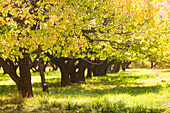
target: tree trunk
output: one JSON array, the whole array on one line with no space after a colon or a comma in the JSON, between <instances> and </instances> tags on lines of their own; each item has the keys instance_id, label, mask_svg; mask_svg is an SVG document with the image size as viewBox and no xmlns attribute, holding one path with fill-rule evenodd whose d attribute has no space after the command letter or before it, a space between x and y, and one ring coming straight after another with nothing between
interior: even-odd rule
<instances>
[{"instance_id":1,"label":"tree trunk","mask_svg":"<svg viewBox=\"0 0 170 113\"><path fill-rule=\"evenodd\" d=\"M69 70L67 62L66 64L62 65L59 66L61 73L61 86L70 86L71 84L71 82L69 76Z\"/></svg>"},{"instance_id":2,"label":"tree trunk","mask_svg":"<svg viewBox=\"0 0 170 113\"><path fill-rule=\"evenodd\" d=\"M112 72L112 65L109 65L107 71L107 73L111 74Z\"/></svg>"},{"instance_id":3,"label":"tree trunk","mask_svg":"<svg viewBox=\"0 0 170 113\"><path fill-rule=\"evenodd\" d=\"M92 76L91 72L92 74L92 67L90 66L86 69L88 69L87 76L87 78L91 78Z\"/></svg>"},{"instance_id":4,"label":"tree trunk","mask_svg":"<svg viewBox=\"0 0 170 113\"><path fill-rule=\"evenodd\" d=\"M47 53L44 54L49 57L52 63L59 67L61 72L61 86L70 86L71 84L70 77L69 76L70 72L68 58L56 58L52 55L49 55L51 54L47 52Z\"/></svg>"},{"instance_id":5,"label":"tree trunk","mask_svg":"<svg viewBox=\"0 0 170 113\"><path fill-rule=\"evenodd\" d=\"M102 64L98 65L94 65L93 68L93 76L106 76L108 64L107 65L107 60L105 60Z\"/></svg>"},{"instance_id":6,"label":"tree trunk","mask_svg":"<svg viewBox=\"0 0 170 113\"><path fill-rule=\"evenodd\" d=\"M127 62L125 60L123 61L121 67L122 65L122 69L124 72L127 66Z\"/></svg>"},{"instance_id":7,"label":"tree trunk","mask_svg":"<svg viewBox=\"0 0 170 113\"><path fill-rule=\"evenodd\" d=\"M24 56L25 57L21 59L20 57L19 59L19 63L20 77L19 84L17 84L18 89L19 93L19 96L22 97L33 97L33 93L32 88L31 79L30 66L29 62L30 58L29 54L25 54Z\"/></svg>"},{"instance_id":8,"label":"tree trunk","mask_svg":"<svg viewBox=\"0 0 170 113\"><path fill-rule=\"evenodd\" d=\"M48 87L48 86L45 81L45 77L44 74L45 68L42 66L44 66L44 62L41 58L40 60L41 50L42 52L41 47L39 44L38 47L37 55L36 59L35 59L38 66L38 70L40 74L41 78L42 88L43 88L43 92L49 92Z\"/></svg>"},{"instance_id":9,"label":"tree trunk","mask_svg":"<svg viewBox=\"0 0 170 113\"><path fill-rule=\"evenodd\" d=\"M43 67L41 63L40 59L36 59L37 61L38 66L39 68L38 67L41 78L41 80L43 91L44 92L49 92L48 87L48 86L45 81L45 79Z\"/></svg>"},{"instance_id":10,"label":"tree trunk","mask_svg":"<svg viewBox=\"0 0 170 113\"><path fill-rule=\"evenodd\" d=\"M32 62L30 58L31 66L30 64L30 69L34 72L38 72L36 59Z\"/></svg>"},{"instance_id":11,"label":"tree trunk","mask_svg":"<svg viewBox=\"0 0 170 113\"><path fill-rule=\"evenodd\" d=\"M85 77L84 74L86 67L82 65L79 67L78 73L78 77L80 81L85 81Z\"/></svg>"},{"instance_id":12,"label":"tree trunk","mask_svg":"<svg viewBox=\"0 0 170 113\"><path fill-rule=\"evenodd\" d=\"M110 61L107 65L108 65L107 69L107 73L111 73L109 74L113 73L112 70L113 72L112 67L113 63L114 64L116 60L114 59Z\"/></svg>"},{"instance_id":13,"label":"tree trunk","mask_svg":"<svg viewBox=\"0 0 170 113\"><path fill-rule=\"evenodd\" d=\"M76 71L75 73L75 69L71 69L70 75L71 79L71 82L74 83L78 83L79 81L78 75Z\"/></svg>"},{"instance_id":14,"label":"tree trunk","mask_svg":"<svg viewBox=\"0 0 170 113\"><path fill-rule=\"evenodd\" d=\"M30 58L28 53L27 55L25 54L23 59L19 59L19 64L20 74L20 78L16 73L16 71L12 68L13 67L4 60L2 59L4 58L0 57L0 64L3 68L9 75L16 84L18 89L19 95L21 98L26 97L33 97L32 87L31 80L30 66L29 62Z\"/></svg>"},{"instance_id":15,"label":"tree trunk","mask_svg":"<svg viewBox=\"0 0 170 113\"><path fill-rule=\"evenodd\" d=\"M151 70L153 67L153 61L151 61Z\"/></svg>"},{"instance_id":16,"label":"tree trunk","mask_svg":"<svg viewBox=\"0 0 170 113\"><path fill-rule=\"evenodd\" d=\"M115 61L115 63L113 69L113 73L118 73L120 69L121 62L119 61Z\"/></svg>"},{"instance_id":17,"label":"tree trunk","mask_svg":"<svg viewBox=\"0 0 170 113\"><path fill-rule=\"evenodd\" d=\"M69 63L70 73L71 81L72 83L76 83L79 82L78 73L76 72L77 66L75 64L76 60L74 59L70 59L69 61L70 65Z\"/></svg>"}]
</instances>

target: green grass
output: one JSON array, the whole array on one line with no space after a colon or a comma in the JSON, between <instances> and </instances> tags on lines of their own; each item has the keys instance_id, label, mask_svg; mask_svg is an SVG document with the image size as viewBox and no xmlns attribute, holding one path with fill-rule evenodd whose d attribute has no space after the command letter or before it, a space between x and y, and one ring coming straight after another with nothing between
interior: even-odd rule
<instances>
[{"instance_id":1,"label":"green grass","mask_svg":"<svg viewBox=\"0 0 170 113\"><path fill-rule=\"evenodd\" d=\"M104 113L112 112L121 113L121 112L128 113L144 113L146 112L159 113L163 112L166 113L170 112L170 70L168 69L161 70L145 69L129 69L124 72L122 71L116 74L109 74L106 76L98 77L94 77L91 79L85 79L87 81L76 84L72 84L72 86L66 87L59 87L60 81L61 76L59 71L51 72L47 72L45 73L47 84L48 82L50 93L42 93L41 82L40 78L39 73L32 73L32 81L33 85L34 97L27 99L19 99L17 89L13 81L9 77L8 75L3 75L1 70L0 77L0 112L61 112L69 112L76 113L74 112L90 113L88 112L95 113L99 112Z\"/></svg>"}]
</instances>

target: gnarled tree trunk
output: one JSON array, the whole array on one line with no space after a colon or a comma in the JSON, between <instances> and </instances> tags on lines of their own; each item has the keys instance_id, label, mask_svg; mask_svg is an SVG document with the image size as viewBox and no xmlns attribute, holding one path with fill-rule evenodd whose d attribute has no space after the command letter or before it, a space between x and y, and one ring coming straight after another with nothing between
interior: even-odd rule
<instances>
[{"instance_id":1,"label":"gnarled tree trunk","mask_svg":"<svg viewBox=\"0 0 170 113\"><path fill-rule=\"evenodd\" d=\"M30 66L29 62L30 58L29 54L25 54L24 57L25 58L19 58L19 63L20 77L19 84L17 85L19 93L19 96L22 97L33 97L33 93L32 88L31 79Z\"/></svg>"},{"instance_id":2,"label":"gnarled tree trunk","mask_svg":"<svg viewBox=\"0 0 170 113\"><path fill-rule=\"evenodd\" d=\"M78 77L80 81L85 81L85 77L84 73L86 68L87 68L87 62L81 59L79 59L78 70L77 74L78 72Z\"/></svg>"},{"instance_id":3,"label":"gnarled tree trunk","mask_svg":"<svg viewBox=\"0 0 170 113\"><path fill-rule=\"evenodd\" d=\"M16 84L18 89L19 95L21 98L28 97L33 97L32 87L31 80L30 66L29 62L30 58L29 54L24 54L24 58L19 58L19 62L20 78L16 73L16 72L12 67L12 66L5 61L1 56L0 59L0 64L2 67L11 78Z\"/></svg>"},{"instance_id":4,"label":"gnarled tree trunk","mask_svg":"<svg viewBox=\"0 0 170 113\"><path fill-rule=\"evenodd\" d=\"M68 60L70 59L66 58L56 58L52 55L49 54L51 53L45 53L45 55L49 57L52 63L59 67L61 72L61 86L67 86L71 85L70 77L69 76L70 72L69 65L69 61Z\"/></svg>"},{"instance_id":5,"label":"gnarled tree trunk","mask_svg":"<svg viewBox=\"0 0 170 113\"><path fill-rule=\"evenodd\" d=\"M106 60L101 63L103 64L98 65L94 65L93 68L93 76L106 76L108 64L107 63L107 58Z\"/></svg>"},{"instance_id":6,"label":"gnarled tree trunk","mask_svg":"<svg viewBox=\"0 0 170 113\"><path fill-rule=\"evenodd\" d=\"M70 70L70 74L71 82L74 83L75 83L79 82L78 73L76 71L77 67L78 68L76 64L75 64L77 60L75 59L70 59L69 62L70 62L69 66Z\"/></svg>"},{"instance_id":7,"label":"gnarled tree trunk","mask_svg":"<svg viewBox=\"0 0 170 113\"><path fill-rule=\"evenodd\" d=\"M69 67L69 62L65 61L63 63L59 64L59 66L61 73L61 86L67 86L71 85L70 77L69 76L70 72ZM57 59L60 60L64 60L62 59Z\"/></svg>"},{"instance_id":8,"label":"gnarled tree trunk","mask_svg":"<svg viewBox=\"0 0 170 113\"><path fill-rule=\"evenodd\" d=\"M17 67L18 69L18 64L16 59L15 57L15 61L13 61L7 58L5 61L13 68L16 73ZM6 73L5 69L3 74L7 74Z\"/></svg>"}]
</instances>

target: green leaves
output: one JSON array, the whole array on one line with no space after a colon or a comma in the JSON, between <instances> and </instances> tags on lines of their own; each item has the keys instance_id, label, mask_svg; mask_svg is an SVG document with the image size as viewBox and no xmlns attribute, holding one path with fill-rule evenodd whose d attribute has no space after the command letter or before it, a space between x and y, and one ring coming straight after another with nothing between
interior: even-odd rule
<instances>
[{"instance_id":1,"label":"green leaves","mask_svg":"<svg viewBox=\"0 0 170 113\"><path fill-rule=\"evenodd\" d=\"M104 58L109 57L116 56L117 58L126 59L143 56L144 55L152 54L156 56L160 56L159 58L169 59L169 44L170 42L168 38L170 33L168 31L170 27L169 14L166 9L167 17L160 21L160 17L158 5L158 2L154 1L138 0L134 1L130 0L107 0L103 1L89 0L71 0L67 1L45 0L42 2L35 2L34 5L29 1L25 2L18 0L14 2L4 1L0 0L0 11L0 36L1 40L0 45L2 49L0 51L1 52L8 56L12 53L18 55L20 55L19 49L17 48L22 47L26 48L27 52L31 53L36 50L37 46L41 45L44 51L48 50L55 51L58 57L62 56L67 57L83 57L87 55L93 59L96 57ZM83 33L82 30L93 30L93 32ZM86 51L91 51L94 53L91 55ZM18 2L18 6L14 5Z\"/></svg>"}]
</instances>

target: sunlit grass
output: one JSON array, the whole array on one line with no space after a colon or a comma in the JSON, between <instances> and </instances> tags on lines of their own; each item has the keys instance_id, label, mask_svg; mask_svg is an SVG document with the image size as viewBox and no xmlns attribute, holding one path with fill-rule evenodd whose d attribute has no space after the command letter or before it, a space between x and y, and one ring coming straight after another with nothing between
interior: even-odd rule
<instances>
[{"instance_id":1,"label":"sunlit grass","mask_svg":"<svg viewBox=\"0 0 170 113\"><path fill-rule=\"evenodd\" d=\"M45 72L46 80L47 84L48 82L50 92L48 94L42 93L41 82L40 78L39 73L32 73L32 79L34 95L34 98L26 99L22 100L18 98L18 95L16 87L14 83L8 76L9 75L4 75L0 74L0 111L4 111L8 112L15 111L42 112L40 111L47 112L60 112L64 111L75 112L87 112L85 113L94 112L146 112L170 112L170 70L166 69L167 70L158 70L161 71L158 76L154 73L157 73L156 70L150 69L128 69L124 72L122 71L118 73L114 74L108 74L107 76L95 77L91 79L86 79L86 81L78 83L68 87L59 87L60 81L61 76L59 71L49 72Z\"/></svg>"}]
</instances>

